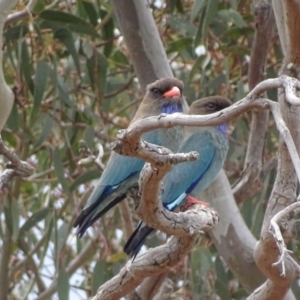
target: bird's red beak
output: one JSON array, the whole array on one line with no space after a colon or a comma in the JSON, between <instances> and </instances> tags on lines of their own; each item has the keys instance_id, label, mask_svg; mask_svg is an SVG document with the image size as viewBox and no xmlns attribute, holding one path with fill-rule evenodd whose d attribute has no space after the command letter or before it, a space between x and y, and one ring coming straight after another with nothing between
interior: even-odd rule
<instances>
[{"instance_id":1,"label":"bird's red beak","mask_svg":"<svg viewBox=\"0 0 300 300\"><path fill-rule=\"evenodd\" d=\"M169 90L163 94L163 97L168 98L172 98L177 97L177 98L181 96L181 93L179 88L175 86L173 87Z\"/></svg>"}]
</instances>

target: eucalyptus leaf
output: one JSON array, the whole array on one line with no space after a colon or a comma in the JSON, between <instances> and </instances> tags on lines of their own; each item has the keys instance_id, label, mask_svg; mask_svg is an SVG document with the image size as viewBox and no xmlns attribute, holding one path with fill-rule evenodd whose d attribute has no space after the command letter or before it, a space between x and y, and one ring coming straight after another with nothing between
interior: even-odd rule
<instances>
[{"instance_id":1,"label":"eucalyptus leaf","mask_svg":"<svg viewBox=\"0 0 300 300\"><path fill-rule=\"evenodd\" d=\"M74 15L65 12L59 11L50 10L46 10L41 13L39 17L44 20L40 25L44 28L52 28L54 31L60 28L64 27L69 29L70 31L75 32L81 34L86 34L91 36L95 38L99 37L99 36L97 32L93 26L84 20Z\"/></svg>"},{"instance_id":2,"label":"eucalyptus leaf","mask_svg":"<svg viewBox=\"0 0 300 300\"><path fill-rule=\"evenodd\" d=\"M65 173L63 165L60 154L60 152L58 148L55 148L53 155L54 165L55 170L59 181L65 191L69 191L69 189L67 181L65 177Z\"/></svg>"},{"instance_id":3,"label":"eucalyptus leaf","mask_svg":"<svg viewBox=\"0 0 300 300\"><path fill-rule=\"evenodd\" d=\"M68 300L69 298L70 285L69 282L69 276L65 269L60 269L58 274L57 283L57 288L58 296L59 300Z\"/></svg>"},{"instance_id":4,"label":"eucalyptus leaf","mask_svg":"<svg viewBox=\"0 0 300 300\"><path fill-rule=\"evenodd\" d=\"M34 120L41 105L41 104L46 87L47 80L49 75L49 69L48 65L45 61L41 60L37 64L34 83L34 94L33 107L31 113L31 122L32 124Z\"/></svg>"},{"instance_id":5,"label":"eucalyptus leaf","mask_svg":"<svg viewBox=\"0 0 300 300\"><path fill-rule=\"evenodd\" d=\"M22 235L24 234L35 226L41 221L44 220L51 211L51 209L47 207L46 207L32 214L32 216L21 226L20 231L20 235Z\"/></svg>"}]
</instances>

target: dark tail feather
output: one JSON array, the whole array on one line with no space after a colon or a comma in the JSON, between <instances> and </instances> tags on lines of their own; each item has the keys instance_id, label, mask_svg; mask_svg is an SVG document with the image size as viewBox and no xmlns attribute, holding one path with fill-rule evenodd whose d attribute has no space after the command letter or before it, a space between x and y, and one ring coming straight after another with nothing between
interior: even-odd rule
<instances>
[{"instance_id":1,"label":"dark tail feather","mask_svg":"<svg viewBox=\"0 0 300 300\"><path fill-rule=\"evenodd\" d=\"M152 232L156 230L150 227L149 227L142 222L140 222L138 226L134 232L132 234L126 243L123 249L123 250L127 255L131 256L134 260L144 243L148 235L152 233Z\"/></svg>"},{"instance_id":2,"label":"dark tail feather","mask_svg":"<svg viewBox=\"0 0 300 300\"><path fill-rule=\"evenodd\" d=\"M93 210L87 209L82 211L74 223L74 227L75 227L79 226L77 234L80 239L84 234L88 227L90 227L96 220L100 218L109 210L120 202L126 198L126 193L122 195L117 197L111 202L102 210L96 215L94 215L95 210L98 210L96 206Z\"/></svg>"}]
</instances>

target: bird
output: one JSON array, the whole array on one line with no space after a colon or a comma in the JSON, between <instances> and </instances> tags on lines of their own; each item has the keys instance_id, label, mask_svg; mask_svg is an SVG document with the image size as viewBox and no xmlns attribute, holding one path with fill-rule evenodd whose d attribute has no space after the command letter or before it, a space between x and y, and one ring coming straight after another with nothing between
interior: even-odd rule
<instances>
[{"instance_id":1,"label":"bird","mask_svg":"<svg viewBox=\"0 0 300 300\"><path fill-rule=\"evenodd\" d=\"M132 157L120 155L114 152L112 152L107 165L86 204L74 223L74 227L78 227L77 234L79 238L83 236L87 228L114 206L126 198L126 191L131 187L137 185L140 172L145 162L140 159ZM170 114L183 111L184 100L183 93L183 82L175 78L162 78L152 83L147 86L145 95L134 117L130 123L129 127L136 121L148 117L163 114ZM142 135L143 140L153 144L166 147L175 152L178 148L183 136L183 127L153 130Z\"/></svg>"},{"instance_id":2,"label":"bird","mask_svg":"<svg viewBox=\"0 0 300 300\"><path fill-rule=\"evenodd\" d=\"M199 159L193 162L185 162L177 165L163 178L163 190L161 196L161 200L165 209L173 211L183 203L185 199L192 204L198 201L189 194L197 195L205 190L214 180L222 167L226 157L229 145L227 131L227 123L218 126L196 127L190 127L186 126L184 129L184 138L177 152L180 153L185 153L196 150L199 154ZM190 115L205 115L217 112L230 106L231 102L227 98L219 96L212 96L199 99L193 102L188 113ZM141 221L126 243L123 249L125 253L134 259L143 245L148 235L156 231Z\"/></svg>"}]
</instances>

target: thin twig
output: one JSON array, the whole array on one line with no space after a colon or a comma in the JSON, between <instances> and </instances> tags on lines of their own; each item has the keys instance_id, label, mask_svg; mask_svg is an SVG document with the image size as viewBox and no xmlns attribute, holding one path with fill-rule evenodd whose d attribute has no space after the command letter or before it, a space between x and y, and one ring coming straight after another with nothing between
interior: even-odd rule
<instances>
[{"instance_id":1,"label":"thin twig","mask_svg":"<svg viewBox=\"0 0 300 300\"><path fill-rule=\"evenodd\" d=\"M281 265L282 269L281 276L285 276L286 275L285 268L285 260L289 254L289 253L293 253L287 249L283 238L280 229L280 225L283 219L285 219L289 220L293 216L300 212L300 201L297 201L279 212L271 219L270 224L270 231L273 235L276 242L279 250L280 252L280 257L278 261L274 263L273 262L273 266ZM295 262L296 266L299 270L299 265Z\"/></svg>"}]
</instances>

